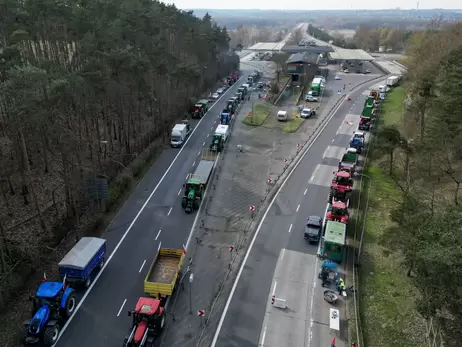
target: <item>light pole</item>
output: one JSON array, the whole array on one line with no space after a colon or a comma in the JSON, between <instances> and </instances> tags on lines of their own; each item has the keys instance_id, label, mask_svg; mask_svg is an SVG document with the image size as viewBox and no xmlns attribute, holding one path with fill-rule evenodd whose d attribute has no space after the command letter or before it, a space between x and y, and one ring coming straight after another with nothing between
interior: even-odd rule
<instances>
[{"instance_id":1,"label":"light pole","mask_svg":"<svg viewBox=\"0 0 462 347\"><path fill-rule=\"evenodd\" d=\"M192 314L192 283L194 279L194 276L192 272L189 277L189 283L190 287L189 294L189 304L190 312L188 313Z\"/></svg>"},{"instance_id":2,"label":"light pole","mask_svg":"<svg viewBox=\"0 0 462 347\"><path fill-rule=\"evenodd\" d=\"M362 173L358 173L355 175L367 178L369 181L369 187L367 196L366 201L364 216L361 231L360 241L357 258L357 262L359 263L362 251L364 234L365 232L366 220L369 202L371 189L372 189L372 183L373 181L371 177L365 174Z\"/></svg>"}]
</instances>

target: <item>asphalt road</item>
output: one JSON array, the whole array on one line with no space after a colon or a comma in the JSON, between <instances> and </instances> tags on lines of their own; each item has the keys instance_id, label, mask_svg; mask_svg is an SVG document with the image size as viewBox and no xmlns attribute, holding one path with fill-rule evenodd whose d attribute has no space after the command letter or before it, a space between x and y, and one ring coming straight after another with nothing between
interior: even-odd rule
<instances>
[{"instance_id":1,"label":"asphalt road","mask_svg":"<svg viewBox=\"0 0 462 347\"><path fill-rule=\"evenodd\" d=\"M136 188L112 222L107 231L102 237L107 239L108 254L107 265L99 278L80 301L81 305L73 318L68 322L56 346L62 347L101 346L120 346L124 338L131 326L131 321L126 312L134 308L138 297L143 296L143 282L151 262L160 246L180 249L187 241L196 214L186 214L181 206L182 186L188 174L193 173L200 160L201 149L208 146L218 122L218 117L227 101L247 78L246 74L235 85L228 89L221 99L216 102L201 121L190 121L195 130L182 150L170 148L163 152Z\"/></svg>"},{"instance_id":2,"label":"asphalt road","mask_svg":"<svg viewBox=\"0 0 462 347\"><path fill-rule=\"evenodd\" d=\"M323 302L321 285L316 286L319 264L316 255L318 245L311 245L304 241L303 234L306 218L310 215L324 216L332 172L336 170L340 156L348 145L352 132L356 130L363 104L365 90L380 84L380 80L366 84L350 95L354 101L344 101L275 198L273 203L265 216L236 286L234 293L225 313L216 343L211 347L290 346L303 347L307 346L320 347L328 347L332 339L329 329L329 306ZM277 297L286 299L288 308L282 311L271 306L271 298L273 294ZM337 347L347 346L339 339L346 340L345 331L338 335ZM341 320L347 319L341 315Z\"/></svg>"}]
</instances>

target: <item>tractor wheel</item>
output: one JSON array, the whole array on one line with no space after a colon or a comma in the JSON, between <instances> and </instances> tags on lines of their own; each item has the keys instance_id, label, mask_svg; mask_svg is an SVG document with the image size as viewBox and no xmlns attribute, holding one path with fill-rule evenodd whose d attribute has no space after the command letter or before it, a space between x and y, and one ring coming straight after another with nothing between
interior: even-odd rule
<instances>
[{"instance_id":1,"label":"tractor wheel","mask_svg":"<svg viewBox=\"0 0 462 347\"><path fill-rule=\"evenodd\" d=\"M22 328L22 333L21 338L23 342L26 342L27 338L29 335L29 325L24 325Z\"/></svg>"},{"instance_id":2,"label":"tractor wheel","mask_svg":"<svg viewBox=\"0 0 462 347\"><path fill-rule=\"evenodd\" d=\"M43 344L46 346L53 346L57 341L59 336L60 330L60 328L58 324L57 324L53 326L47 326L45 329L43 336Z\"/></svg>"},{"instance_id":3,"label":"tractor wheel","mask_svg":"<svg viewBox=\"0 0 462 347\"><path fill-rule=\"evenodd\" d=\"M76 306L76 301L75 294L73 293L71 293L67 298L65 305L65 307L62 311L61 314L63 318L67 319L72 315L75 310Z\"/></svg>"},{"instance_id":4,"label":"tractor wheel","mask_svg":"<svg viewBox=\"0 0 462 347\"><path fill-rule=\"evenodd\" d=\"M181 204L181 205L184 210L187 206L187 199L186 197L182 197Z\"/></svg>"},{"instance_id":5,"label":"tractor wheel","mask_svg":"<svg viewBox=\"0 0 462 347\"><path fill-rule=\"evenodd\" d=\"M92 280L91 275L85 280L84 285L86 289L87 287L87 289L91 286Z\"/></svg>"},{"instance_id":6,"label":"tractor wheel","mask_svg":"<svg viewBox=\"0 0 462 347\"><path fill-rule=\"evenodd\" d=\"M200 204L200 200L201 199L197 198L193 201L193 209L196 210L199 208Z\"/></svg>"}]
</instances>

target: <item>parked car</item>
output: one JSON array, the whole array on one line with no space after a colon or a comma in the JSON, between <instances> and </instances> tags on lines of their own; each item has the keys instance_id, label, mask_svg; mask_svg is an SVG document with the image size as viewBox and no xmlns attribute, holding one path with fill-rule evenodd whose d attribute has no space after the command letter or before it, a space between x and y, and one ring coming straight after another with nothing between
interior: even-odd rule
<instances>
[{"instance_id":1,"label":"parked car","mask_svg":"<svg viewBox=\"0 0 462 347\"><path fill-rule=\"evenodd\" d=\"M216 93L221 94L225 91L224 90L223 88L219 88L216 92Z\"/></svg>"},{"instance_id":2,"label":"parked car","mask_svg":"<svg viewBox=\"0 0 462 347\"><path fill-rule=\"evenodd\" d=\"M345 73L349 73L349 70L348 69L344 69L343 72Z\"/></svg>"},{"instance_id":3,"label":"parked car","mask_svg":"<svg viewBox=\"0 0 462 347\"><path fill-rule=\"evenodd\" d=\"M315 97L307 95L305 99L305 101L310 102L316 102L319 100Z\"/></svg>"},{"instance_id":4,"label":"parked car","mask_svg":"<svg viewBox=\"0 0 462 347\"><path fill-rule=\"evenodd\" d=\"M372 72L368 69L367 69L366 70L365 69L363 73L365 74L368 74Z\"/></svg>"},{"instance_id":5,"label":"parked car","mask_svg":"<svg viewBox=\"0 0 462 347\"><path fill-rule=\"evenodd\" d=\"M304 234L304 239L311 243L317 242L320 240L322 227L322 218L318 216L309 216L307 220L305 229Z\"/></svg>"},{"instance_id":6,"label":"parked car","mask_svg":"<svg viewBox=\"0 0 462 347\"><path fill-rule=\"evenodd\" d=\"M338 75L336 75L335 78L335 80L341 80L341 77Z\"/></svg>"},{"instance_id":7,"label":"parked car","mask_svg":"<svg viewBox=\"0 0 462 347\"><path fill-rule=\"evenodd\" d=\"M300 116L303 118L308 118L313 115L314 116L316 114L314 110L310 108L304 108L301 112Z\"/></svg>"},{"instance_id":8,"label":"parked car","mask_svg":"<svg viewBox=\"0 0 462 347\"><path fill-rule=\"evenodd\" d=\"M212 97L212 98L216 100L217 99L220 97L220 93L219 95L217 92L213 94Z\"/></svg>"}]
</instances>

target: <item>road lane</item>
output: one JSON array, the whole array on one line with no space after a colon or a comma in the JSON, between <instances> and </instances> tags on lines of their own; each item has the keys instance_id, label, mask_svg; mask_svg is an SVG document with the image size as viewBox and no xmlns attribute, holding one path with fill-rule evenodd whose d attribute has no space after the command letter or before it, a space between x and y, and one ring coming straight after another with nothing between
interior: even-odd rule
<instances>
[{"instance_id":1,"label":"road lane","mask_svg":"<svg viewBox=\"0 0 462 347\"><path fill-rule=\"evenodd\" d=\"M265 335L264 346L280 346L280 341L268 333L270 327L263 325L263 319L270 320L272 316L264 313L271 309L271 284L278 259L289 251L301 252L309 257L313 272L317 271L316 247L305 242L302 235L305 218L311 214L323 216L326 208L327 196L329 189L327 185L336 167L334 158L324 157L327 147L335 145L346 148L351 135L337 134L339 130L343 132L345 121L350 119L349 113L354 113L358 119L363 105L363 91L381 83L373 82L364 86L350 95L354 101L345 101L339 108L332 119L322 131L296 169L279 191L263 220L249 252L226 307L212 347L243 346L257 346ZM322 299L320 285L314 289L313 308L310 312L310 322L306 336L311 336L312 346L329 346L329 331L325 331L322 324L328 324L328 312L325 308ZM306 340L299 340L303 337L289 331L285 331L286 341L292 341L294 346L307 346ZM308 184L308 182L316 167L324 163L328 167L323 171L319 171L315 176L315 182L325 182L321 185ZM301 206L297 214L290 208L297 207L301 200ZM292 233L284 231L293 223ZM355 129L354 124L350 124L352 133ZM342 142L334 140L339 136ZM337 148L330 152L335 154Z\"/></svg>"},{"instance_id":2,"label":"road lane","mask_svg":"<svg viewBox=\"0 0 462 347\"><path fill-rule=\"evenodd\" d=\"M104 270L94 284L79 303L79 309L67 324L56 346L109 346L121 344L126 333L130 326L130 320L125 313L133 308L139 296L143 294L143 280L160 244L170 247L180 248L185 244L196 214L186 215L180 205L181 197L178 193L188 174L194 171L193 163L200 161L200 154L204 141L208 144L210 140L207 136L214 130L217 118L228 100L246 78L245 74L242 79L228 90L221 99L216 102L200 122L190 122L196 127L194 132L179 154L179 149L169 149L164 151L121 209L103 236L108 240L108 251L111 255ZM147 262L140 271L142 262ZM124 303L121 313L116 316Z\"/></svg>"}]
</instances>

